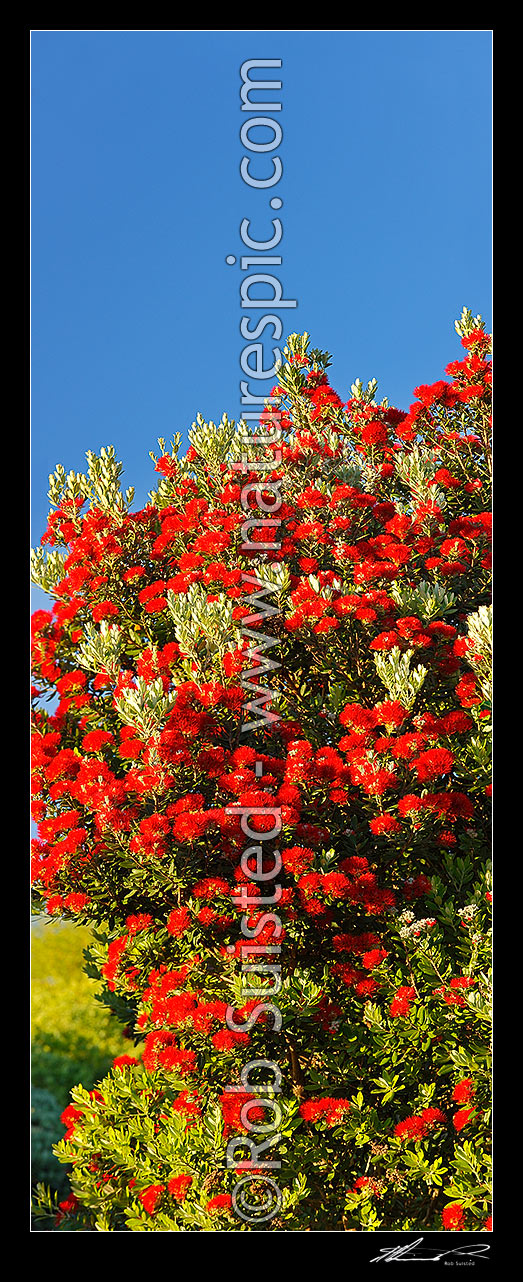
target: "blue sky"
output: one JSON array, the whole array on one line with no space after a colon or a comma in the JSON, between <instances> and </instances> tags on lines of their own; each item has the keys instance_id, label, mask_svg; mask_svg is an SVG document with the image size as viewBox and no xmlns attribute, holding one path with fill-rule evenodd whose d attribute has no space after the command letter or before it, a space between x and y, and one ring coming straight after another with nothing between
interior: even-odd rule
<instances>
[{"instance_id":1,"label":"blue sky","mask_svg":"<svg viewBox=\"0 0 523 1282\"><path fill-rule=\"evenodd\" d=\"M435 381L460 350L452 325L465 304L491 322L491 39L490 31L34 31L32 37L32 542L37 543L46 524L48 474L57 464L84 471L86 450L114 443L139 506L156 480L149 454L160 437L190 428L198 410L207 418L240 417L241 267L226 265L226 255L240 256L239 223L249 217L256 236L267 238L270 196L282 198L281 267L275 268L287 297L299 303L283 315L284 332L309 330L314 345L333 353L331 382L344 399L356 377L378 377L381 395L407 409L416 383ZM254 191L240 179L241 141L240 65L249 58L281 58L280 80L283 175L273 191Z\"/></svg>"}]
</instances>

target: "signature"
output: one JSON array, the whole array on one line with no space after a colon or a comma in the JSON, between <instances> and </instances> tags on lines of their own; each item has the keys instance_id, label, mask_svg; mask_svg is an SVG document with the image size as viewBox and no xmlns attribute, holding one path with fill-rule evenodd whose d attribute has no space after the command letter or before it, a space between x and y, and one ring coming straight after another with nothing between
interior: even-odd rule
<instances>
[{"instance_id":1,"label":"signature","mask_svg":"<svg viewBox=\"0 0 523 1282\"><path fill-rule=\"evenodd\" d=\"M379 1255L372 1258L370 1262L387 1262L399 1260L409 1261L413 1260L434 1262L451 1255L463 1257L467 1256L481 1258L486 1256L490 1248L489 1244L472 1243L444 1251L440 1251L427 1247L419 1247L423 1240L423 1236L413 1242L404 1246L399 1245L391 1248L381 1248Z\"/></svg>"}]
</instances>

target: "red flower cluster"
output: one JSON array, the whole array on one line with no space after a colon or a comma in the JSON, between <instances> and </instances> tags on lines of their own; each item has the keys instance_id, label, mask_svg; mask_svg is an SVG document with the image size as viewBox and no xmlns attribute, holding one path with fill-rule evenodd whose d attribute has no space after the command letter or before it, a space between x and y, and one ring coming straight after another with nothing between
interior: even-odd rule
<instances>
[{"instance_id":1,"label":"red flower cluster","mask_svg":"<svg viewBox=\"0 0 523 1282\"><path fill-rule=\"evenodd\" d=\"M447 1119L445 1114L439 1108L428 1107L423 1110L421 1114L411 1116L398 1123L394 1130L395 1137L406 1140L412 1139L417 1140L422 1139L436 1127L445 1125Z\"/></svg>"},{"instance_id":2,"label":"red flower cluster","mask_svg":"<svg viewBox=\"0 0 523 1282\"><path fill-rule=\"evenodd\" d=\"M324 1121L327 1127L337 1126L343 1120L344 1114L352 1108L351 1101L343 1098L334 1098L324 1097L306 1101L300 1105L299 1111L304 1120L310 1122Z\"/></svg>"}]
</instances>

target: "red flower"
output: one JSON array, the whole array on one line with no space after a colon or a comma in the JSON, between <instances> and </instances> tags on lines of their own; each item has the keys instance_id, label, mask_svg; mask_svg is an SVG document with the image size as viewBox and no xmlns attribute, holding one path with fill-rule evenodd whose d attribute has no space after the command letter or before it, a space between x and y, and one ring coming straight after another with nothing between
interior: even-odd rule
<instances>
[{"instance_id":1,"label":"red flower","mask_svg":"<svg viewBox=\"0 0 523 1282\"><path fill-rule=\"evenodd\" d=\"M189 911L186 908L182 907L172 911L167 921L166 928L169 934L176 937L183 935L188 928L191 920Z\"/></svg>"},{"instance_id":2,"label":"red flower","mask_svg":"<svg viewBox=\"0 0 523 1282\"><path fill-rule=\"evenodd\" d=\"M59 1210L54 1220L55 1226L58 1226L67 1215L72 1214L78 1209L80 1204L75 1194L71 1193L67 1198L59 1203Z\"/></svg>"},{"instance_id":3,"label":"red flower","mask_svg":"<svg viewBox=\"0 0 523 1282\"><path fill-rule=\"evenodd\" d=\"M152 1216L157 1210L163 1194L165 1191L165 1185L160 1184L156 1185L150 1185L138 1193L138 1197L147 1213Z\"/></svg>"},{"instance_id":4,"label":"red flower","mask_svg":"<svg viewBox=\"0 0 523 1282\"><path fill-rule=\"evenodd\" d=\"M207 1203L207 1211L211 1214L224 1212L227 1213L231 1211L232 1207L232 1197L228 1194L218 1194Z\"/></svg>"},{"instance_id":5,"label":"red flower","mask_svg":"<svg viewBox=\"0 0 523 1282\"><path fill-rule=\"evenodd\" d=\"M118 616L119 612L118 606L114 603L110 601L103 601L92 606L91 610L91 614L94 622L99 622L108 618Z\"/></svg>"},{"instance_id":6,"label":"red flower","mask_svg":"<svg viewBox=\"0 0 523 1282\"><path fill-rule=\"evenodd\" d=\"M425 1134L426 1129L423 1120L420 1116L413 1116L405 1119L396 1125L394 1131L395 1136L401 1139L421 1139Z\"/></svg>"},{"instance_id":7,"label":"red flower","mask_svg":"<svg viewBox=\"0 0 523 1282\"><path fill-rule=\"evenodd\" d=\"M394 1132L395 1136L402 1139L410 1139L419 1140L425 1137L433 1127L444 1125L446 1121L446 1115L440 1109L432 1107L428 1107L419 1115L408 1117L396 1125Z\"/></svg>"},{"instance_id":8,"label":"red flower","mask_svg":"<svg viewBox=\"0 0 523 1282\"><path fill-rule=\"evenodd\" d=\"M78 1123L83 1117L83 1111L71 1104L61 1113L60 1120L67 1129L63 1139L69 1139Z\"/></svg>"},{"instance_id":9,"label":"red flower","mask_svg":"<svg viewBox=\"0 0 523 1282\"><path fill-rule=\"evenodd\" d=\"M126 1055L122 1055L114 1059L112 1063L112 1067L122 1069L126 1067L132 1067L138 1065L139 1061L137 1058Z\"/></svg>"},{"instance_id":10,"label":"red flower","mask_svg":"<svg viewBox=\"0 0 523 1282\"><path fill-rule=\"evenodd\" d=\"M376 636L370 644L369 648L374 651L386 651L398 646L400 639L398 632L391 631L389 632L383 632Z\"/></svg>"},{"instance_id":11,"label":"red flower","mask_svg":"<svg viewBox=\"0 0 523 1282\"><path fill-rule=\"evenodd\" d=\"M193 1181L192 1176L181 1174L172 1178L168 1182L167 1187L168 1191L178 1202L183 1202Z\"/></svg>"},{"instance_id":12,"label":"red flower","mask_svg":"<svg viewBox=\"0 0 523 1282\"><path fill-rule=\"evenodd\" d=\"M324 1120L327 1126L335 1126L343 1120L344 1113L348 1111L352 1106L350 1101L342 1098L338 1099L327 1097L308 1100L300 1105L299 1111L304 1120L315 1122L319 1120Z\"/></svg>"},{"instance_id":13,"label":"red flower","mask_svg":"<svg viewBox=\"0 0 523 1282\"><path fill-rule=\"evenodd\" d=\"M126 918L126 927L129 934L133 935L145 929L152 923L153 919L150 914L142 914L132 915Z\"/></svg>"},{"instance_id":14,"label":"red flower","mask_svg":"<svg viewBox=\"0 0 523 1282\"><path fill-rule=\"evenodd\" d=\"M379 1189L378 1183L370 1177L362 1176L356 1180L354 1185L350 1192L357 1194L364 1191L378 1197L382 1195Z\"/></svg>"},{"instance_id":15,"label":"red flower","mask_svg":"<svg viewBox=\"0 0 523 1282\"><path fill-rule=\"evenodd\" d=\"M114 735L110 732L99 729L92 731L86 734L82 740L82 747L84 751L89 752L98 753L104 745L114 742Z\"/></svg>"},{"instance_id":16,"label":"red flower","mask_svg":"<svg viewBox=\"0 0 523 1282\"><path fill-rule=\"evenodd\" d=\"M453 1203L445 1207L442 1213L442 1222L445 1230L453 1230L458 1231L462 1230L464 1222L464 1210L462 1205L458 1203Z\"/></svg>"},{"instance_id":17,"label":"red flower","mask_svg":"<svg viewBox=\"0 0 523 1282\"><path fill-rule=\"evenodd\" d=\"M454 1127L457 1131L461 1131L476 1115L476 1110L472 1108L464 1108L455 1113L453 1117L453 1123Z\"/></svg>"},{"instance_id":18,"label":"red flower","mask_svg":"<svg viewBox=\"0 0 523 1282\"><path fill-rule=\"evenodd\" d=\"M387 814L378 816L369 822L369 826L372 832L376 835L393 835L401 831L401 824L392 816Z\"/></svg>"},{"instance_id":19,"label":"red flower","mask_svg":"<svg viewBox=\"0 0 523 1282\"><path fill-rule=\"evenodd\" d=\"M389 1009L391 1017L405 1017L409 1015L412 1001L416 996L416 992L414 987L409 986L405 987L400 987L397 991L390 1005Z\"/></svg>"},{"instance_id":20,"label":"red flower","mask_svg":"<svg viewBox=\"0 0 523 1282\"><path fill-rule=\"evenodd\" d=\"M160 1067L168 1071L176 1071L181 1074L193 1071L197 1057L193 1051L180 1048L173 1033L168 1030L160 1030L149 1033L146 1039L142 1058L143 1064L147 1071L151 1072Z\"/></svg>"},{"instance_id":21,"label":"red flower","mask_svg":"<svg viewBox=\"0 0 523 1282\"><path fill-rule=\"evenodd\" d=\"M213 1035L211 1039L212 1043L217 1050L224 1052L233 1052L238 1046L247 1044L250 1040L248 1034L240 1032L236 1033L228 1029L224 1029Z\"/></svg>"},{"instance_id":22,"label":"red flower","mask_svg":"<svg viewBox=\"0 0 523 1282\"><path fill-rule=\"evenodd\" d=\"M364 731L373 728L376 723L376 715L374 710L365 708L358 704L346 704L339 717L341 724L350 726L358 732Z\"/></svg>"},{"instance_id":23,"label":"red flower","mask_svg":"<svg viewBox=\"0 0 523 1282\"><path fill-rule=\"evenodd\" d=\"M75 913L81 911L91 902L90 898L87 894L80 892L72 892L63 900L63 907Z\"/></svg>"},{"instance_id":24,"label":"red flower","mask_svg":"<svg viewBox=\"0 0 523 1282\"><path fill-rule=\"evenodd\" d=\"M421 782L425 782L435 777L449 773L454 763L454 757L452 753L445 749L433 749L423 753L416 759L411 764Z\"/></svg>"},{"instance_id":25,"label":"red flower","mask_svg":"<svg viewBox=\"0 0 523 1282\"><path fill-rule=\"evenodd\" d=\"M474 1096L474 1091L471 1077L463 1079L455 1085L452 1096L453 1101L464 1104L470 1102Z\"/></svg>"},{"instance_id":26,"label":"red flower","mask_svg":"<svg viewBox=\"0 0 523 1282\"><path fill-rule=\"evenodd\" d=\"M423 874L418 874L418 876L413 878L408 878L404 884L403 891L405 898L409 901L423 896L429 893L432 887L430 879Z\"/></svg>"}]
</instances>

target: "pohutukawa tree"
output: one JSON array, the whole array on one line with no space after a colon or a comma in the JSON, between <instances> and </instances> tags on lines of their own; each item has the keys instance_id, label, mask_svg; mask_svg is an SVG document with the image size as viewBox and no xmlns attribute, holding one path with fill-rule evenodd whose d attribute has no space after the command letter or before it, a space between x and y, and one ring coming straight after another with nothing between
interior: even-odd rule
<instances>
[{"instance_id":1,"label":"pohutukawa tree","mask_svg":"<svg viewBox=\"0 0 523 1282\"><path fill-rule=\"evenodd\" d=\"M54 1215L57 1231L176 1231L481 1230L489 1226L489 1133L490 695L490 344L481 319L465 309L456 327L464 352L446 368L447 380L417 387L408 413L377 399L377 384L356 382L344 403L327 382L328 354L311 349L308 336L290 335L276 386L253 434L242 422L194 423L185 457L178 437L154 459L158 485L141 511L131 511L132 490L122 496L113 448L89 455L86 476L57 469L50 480L51 515L41 546L33 555L33 578L56 602L34 615L34 895L37 911L93 927L86 969L101 982L101 999L124 1024L131 1046L92 1092L75 1086L56 1153L70 1168L71 1196L59 1206L39 1187L36 1212Z\"/></svg>"}]
</instances>

